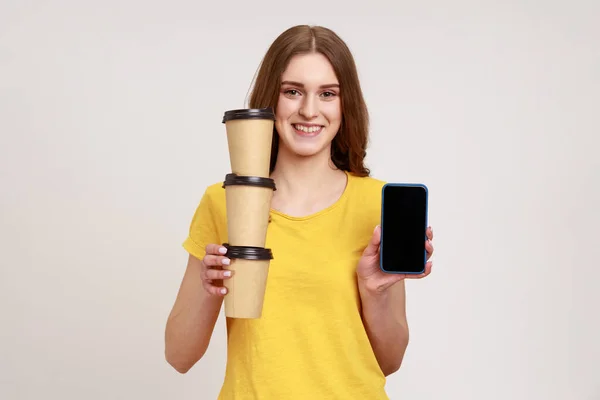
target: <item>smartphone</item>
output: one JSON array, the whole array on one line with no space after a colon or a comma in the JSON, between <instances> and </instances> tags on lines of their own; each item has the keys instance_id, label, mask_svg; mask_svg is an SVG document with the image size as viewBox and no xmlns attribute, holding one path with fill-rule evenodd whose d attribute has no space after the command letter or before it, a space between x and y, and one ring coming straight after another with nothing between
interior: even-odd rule
<instances>
[{"instance_id":1,"label":"smartphone","mask_svg":"<svg viewBox=\"0 0 600 400\"><path fill-rule=\"evenodd\" d=\"M399 274L419 274L424 273L427 253L425 247L428 212L428 188L422 184L398 183L386 183L382 189L381 226L380 259L380 267L383 272Z\"/></svg>"}]
</instances>

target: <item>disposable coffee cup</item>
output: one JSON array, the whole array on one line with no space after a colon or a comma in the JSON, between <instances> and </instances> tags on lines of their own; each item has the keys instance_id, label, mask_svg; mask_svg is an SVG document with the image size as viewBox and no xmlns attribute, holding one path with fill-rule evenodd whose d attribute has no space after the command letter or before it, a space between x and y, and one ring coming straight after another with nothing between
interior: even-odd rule
<instances>
[{"instance_id":1,"label":"disposable coffee cup","mask_svg":"<svg viewBox=\"0 0 600 400\"><path fill-rule=\"evenodd\" d=\"M276 188L274 180L270 178L247 176L241 176L231 173L226 175L223 185L226 191L226 203L228 234L228 243L233 246L246 246L265 247L272 196Z\"/></svg>"},{"instance_id":2,"label":"disposable coffee cup","mask_svg":"<svg viewBox=\"0 0 600 400\"><path fill-rule=\"evenodd\" d=\"M228 147L230 160L231 172L240 175L249 176L268 177L270 174L270 162L274 123L275 117L272 108L262 108L258 109L242 109L225 111L222 122L226 125Z\"/></svg>"},{"instance_id":3,"label":"disposable coffee cup","mask_svg":"<svg viewBox=\"0 0 600 400\"><path fill-rule=\"evenodd\" d=\"M224 246L228 249L227 256L231 261L230 265L223 268L234 271L232 277L224 280L224 286L229 290L224 298L225 316L232 318L260 318L262 314L268 274L270 266L270 261L274 258L271 249L249 246L232 246L225 242Z\"/></svg>"}]
</instances>

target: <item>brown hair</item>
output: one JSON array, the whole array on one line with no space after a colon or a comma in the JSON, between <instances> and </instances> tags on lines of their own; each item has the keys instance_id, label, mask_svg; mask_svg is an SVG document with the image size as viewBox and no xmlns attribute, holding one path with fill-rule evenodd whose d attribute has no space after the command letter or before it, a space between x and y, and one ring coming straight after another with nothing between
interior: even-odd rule
<instances>
[{"instance_id":1,"label":"brown hair","mask_svg":"<svg viewBox=\"0 0 600 400\"><path fill-rule=\"evenodd\" d=\"M259 68L249 102L249 108L277 107L282 75L291 59L294 55L318 52L324 55L332 65L340 84L342 119L340 129L332 141L331 158L336 167L360 176L367 176L371 173L364 163L368 141L369 115L362 92L354 59L348 47L342 39L330 29L318 26L298 25L288 29L275 39L266 53ZM279 142L279 137L275 129L274 130L270 169L272 173L275 167Z\"/></svg>"}]
</instances>

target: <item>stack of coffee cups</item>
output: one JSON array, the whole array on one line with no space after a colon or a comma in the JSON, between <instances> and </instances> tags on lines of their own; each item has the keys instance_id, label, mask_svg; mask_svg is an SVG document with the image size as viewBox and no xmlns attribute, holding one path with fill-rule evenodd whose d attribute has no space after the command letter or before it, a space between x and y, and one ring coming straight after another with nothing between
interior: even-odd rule
<instances>
[{"instance_id":1,"label":"stack of coffee cups","mask_svg":"<svg viewBox=\"0 0 600 400\"><path fill-rule=\"evenodd\" d=\"M224 280L224 286L229 290L224 300L226 316L232 318L261 318L268 274L273 255L271 249L265 248L267 230L273 193L276 189L274 181L270 177L270 163L274 121L274 114L271 108L263 109L242 109L226 111L222 121L225 125L226 129L231 169L231 173L227 174L223 184L226 194L228 241L224 244L228 249L227 256L232 262L227 268L234 271L232 277Z\"/></svg>"}]
</instances>

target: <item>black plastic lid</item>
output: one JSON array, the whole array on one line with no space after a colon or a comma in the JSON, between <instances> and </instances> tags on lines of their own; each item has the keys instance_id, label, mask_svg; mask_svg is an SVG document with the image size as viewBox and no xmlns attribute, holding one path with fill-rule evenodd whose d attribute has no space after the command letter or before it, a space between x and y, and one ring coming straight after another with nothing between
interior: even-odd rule
<instances>
[{"instance_id":1,"label":"black plastic lid","mask_svg":"<svg viewBox=\"0 0 600 400\"><path fill-rule=\"evenodd\" d=\"M242 109L230 110L225 112L223 118L222 123L232 120L245 119L264 119L275 120L274 112L272 108L262 108L258 109Z\"/></svg>"},{"instance_id":2,"label":"black plastic lid","mask_svg":"<svg viewBox=\"0 0 600 400\"><path fill-rule=\"evenodd\" d=\"M238 259L255 260L271 260L274 258L271 249L259 247L245 246L230 246L227 242L222 245L227 248L227 252L226 256L230 258Z\"/></svg>"},{"instance_id":3,"label":"black plastic lid","mask_svg":"<svg viewBox=\"0 0 600 400\"><path fill-rule=\"evenodd\" d=\"M270 178L250 176L242 176L232 173L226 175L226 177L222 187L237 185L250 186L255 186L259 187L270 188L276 191L276 188L274 180Z\"/></svg>"}]
</instances>

